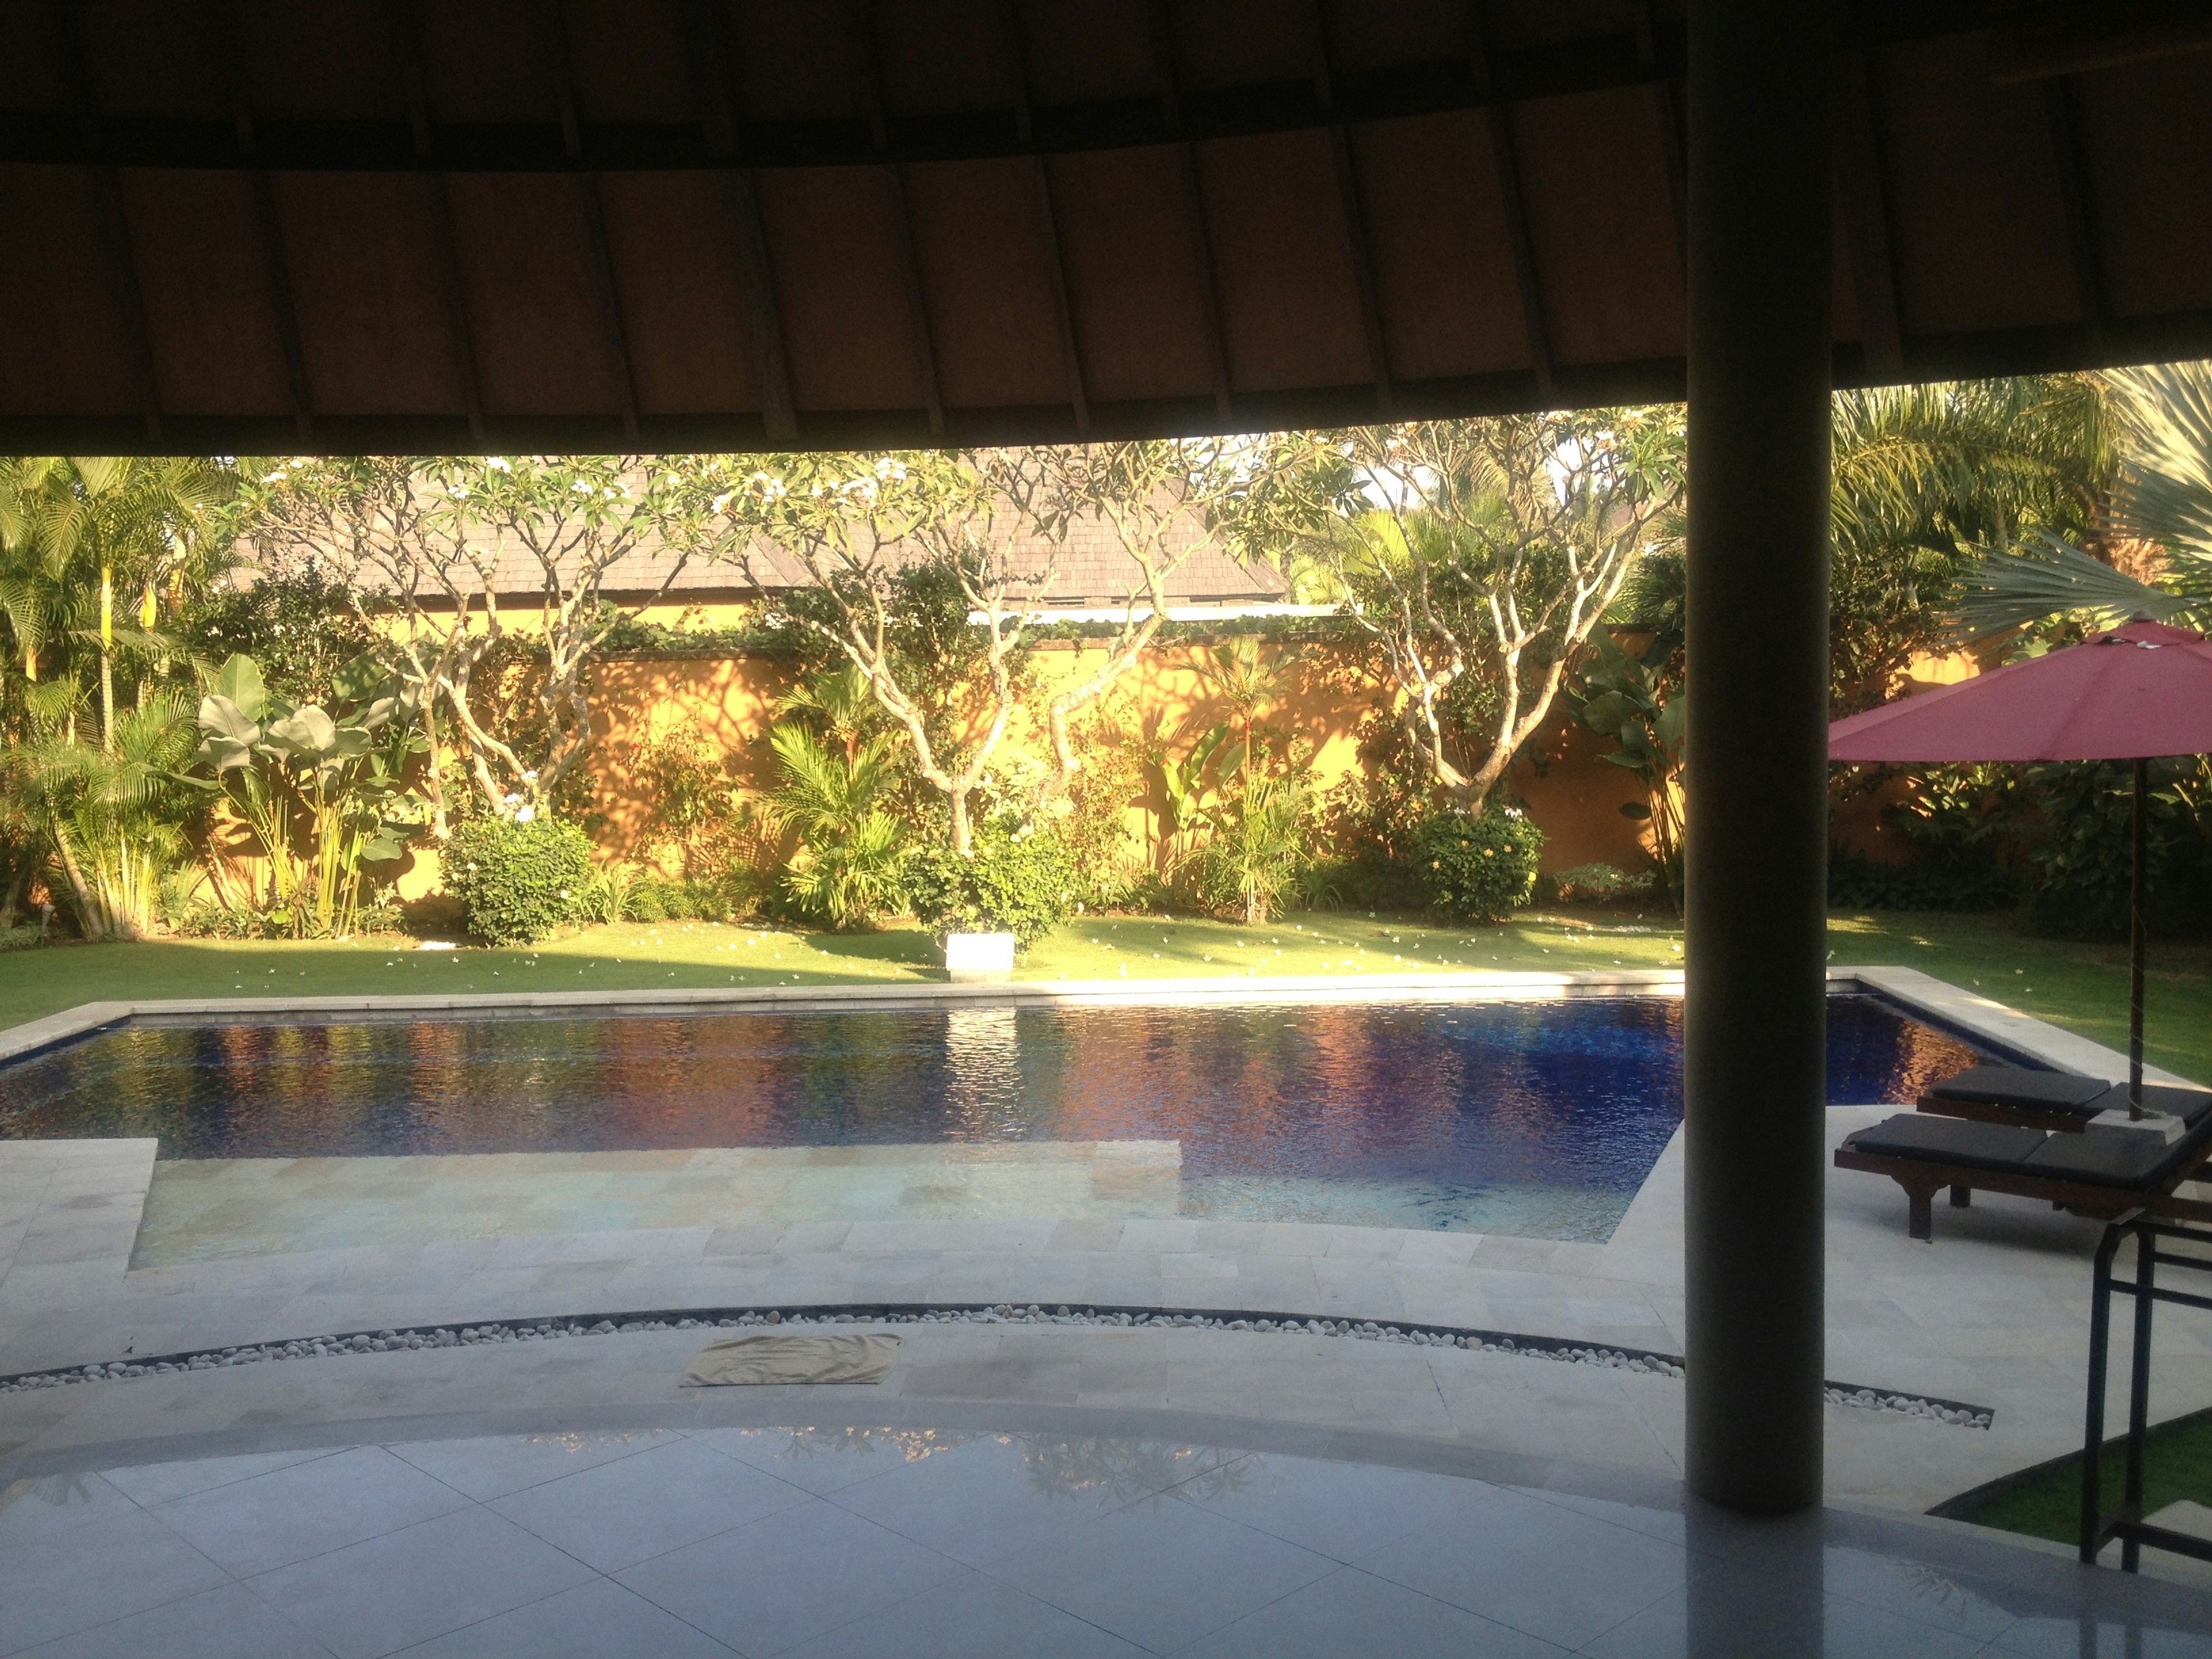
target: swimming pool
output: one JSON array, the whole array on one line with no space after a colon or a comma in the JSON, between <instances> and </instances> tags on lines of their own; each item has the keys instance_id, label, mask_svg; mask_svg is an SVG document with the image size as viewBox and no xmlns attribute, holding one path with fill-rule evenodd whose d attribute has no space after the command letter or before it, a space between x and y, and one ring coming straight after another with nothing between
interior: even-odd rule
<instances>
[{"instance_id":1,"label":"swimming pool","mask_svg":"<svg viewBox=\"0 0 2212 1659\"><path fill-rule=\"evenodd\" d=\"M1181 1213L1197 1217L1328 1222L1588 1239L1608 1237L1681 1118L1680 1001L1656 996L1521 1002L1024 1007L239 1021L217 1024L141 1019L0 1067L0 1138L159 1137L162 1159L1029 1141L1173 1140L1182 1146ZM1830 998L1829 1097L1838 1103L1909 1101L1927 1083L1983 1057L1972 1043L1868 994Z\"/></svg>"}]
</instances>

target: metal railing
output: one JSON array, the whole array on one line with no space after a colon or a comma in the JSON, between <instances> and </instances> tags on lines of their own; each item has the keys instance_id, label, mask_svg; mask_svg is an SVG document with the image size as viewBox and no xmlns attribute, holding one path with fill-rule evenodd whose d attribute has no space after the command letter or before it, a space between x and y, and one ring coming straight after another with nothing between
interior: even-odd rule
<instances>
[{"instance_id":1,"label":"metal railing","mask_svg":"<svg viewBox=\"0 0 2212 1659\"><path fill-rule=\"evenodd\" d=\"M2186 1241L2212 1249L2212 1230L2148 1218L2138 1210L2123 1215L2109 1224L2095 1255L2081 1512L2081 1559L2094 1565L2104 1546L2117 1539L2122 1543L2122 1570L2136 1572L2143 1545L2212 1563L2212 1541L2151 1523L2143 1517L2145 1445L2148 1423L2153 1314L2160 1301L2212 1311L2212 1297L2158 1285L2157 1270L2160 1266L2212 1273L2212 1255L2182 1255L2160 1247L2160 1241ZM2103 1506L2102 1474L2112 1297L2116 1292L2135 1297L2122 1503L2108 1512ZM2136 1270L2132 1283L2116 1275L2112 1268L2120 1243L2130 1234L2136 1238Z\"/></svg>"}]
</instances>

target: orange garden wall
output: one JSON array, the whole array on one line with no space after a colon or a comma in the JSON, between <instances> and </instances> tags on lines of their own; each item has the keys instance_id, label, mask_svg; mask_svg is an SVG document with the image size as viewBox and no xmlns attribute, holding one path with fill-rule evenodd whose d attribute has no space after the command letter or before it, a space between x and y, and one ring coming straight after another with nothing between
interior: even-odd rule
<instances>
[{"instance_id":1,"label":"orange garden wall","mask_svg":"<svg viewBox=\"0 0 2212 1659\"><path fill-rule=\"evenodd\" d=\"M654 802L636 774L640 749L678 731L690 733L730 760L738 788L754 793L772 781L772 760L764 741L775 703L795 679L789 663L775 657L634 657L609 659L593 672L593 750L586 763L603 826L599 839L610 856L675 870L676 854L653 820ZM1552 872L1595 861L1633 870L1644 861L1643 830L1619 809L1643 798L1633 775L1602 758L1614 746L1559 708L1513 764L1506 782L1547 836L1542 868ZM1339 653L1312 644L1286 648L1267 641L1262 657L1274 665L1279 697L1262 719L1297 733L1310 748L1313 783L1325 792L1358 765L1357 731L1381 693ZM1107 742L1187 744L1231 714L1200 672L1206 648L1177 645L1149 652L1108 696L1095 729ZM1098 667L1103 647L1085 642L1048 641L1036 653L1039 684L1027 696L1006 750L1042 764L1049 756L1040 714L1054 689ZM1882 822L1883 809L1900 794L1901 780L1838 801L1838 831L1844 843L1878 860L1902 862L1912 856L1910 844ZM1901 690L1919 690L1971 676L1978 666L1970 656L1916 659ZM1145 793L1128 801L1128 825L1142 848L1152 848L1160 830L1161 805L1149 780ZM420 849L398 884L403 900L439 890L435 854Z\"/></svg>"},{"instance_id":2,"label":"orange garden wall","mask_svg":"<svg viewBox=\"0 0 2212 1659\"><path fill-rule=\"evenodd\" d=\"M618 858L668 865L672 856L653 820L653 802L636 775L640 749L681 729L734 759L739 787L761 789L772 776L764 738L775 700L791 687L793 673L782 659L759 657L623 658L607 660L595 671L592 690L594 750L589 762L606 850ZM1543 867L1554 871L1599 860L1629 869L1641 864L1638 825L1618 809L1642 794L1632 775L1599 758L1613 745L1559 710L1513 767L1507 787L1525 800L1548 838ZM1274 664L1279 696L1261 719L1296 732L1311 747L1313 782L1324 791L1358 764L1356 732L1380 694L1334 652L1311 645L1287 648L1267 642L1261 658ZM1104 740L1133 744L1157 738L1176 749L1230 716L1231 710L1200 673L1205 647L1176 646L1149 652L1107 697L1097 726ZM1051 641L1036 653L1039 687L1028 696L1007 747L1042 763L1050 754L1041 714L1054 689L1097 669L1103 646ZM1161 802L1147 795L1129 801L1130 828L1148 848L1158 836Z\"/></svg>"}]
</instances>

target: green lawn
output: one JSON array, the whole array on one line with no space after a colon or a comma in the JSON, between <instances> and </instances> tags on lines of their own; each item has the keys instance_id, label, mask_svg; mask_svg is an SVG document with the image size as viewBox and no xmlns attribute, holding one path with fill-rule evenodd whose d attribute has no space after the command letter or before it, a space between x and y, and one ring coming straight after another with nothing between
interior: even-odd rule
<instances>
[{"instance_id":1,"label":"green lawn","mask_svg":"<svg viewBox=\"0 0 2212 1659\"><path fill-rule=\"evenodd\" d=\"M2069 1544L2078 1543L2081 1466L2078 1454L1977 1503L1943 1506L1942 1513L1950 1518ZM2147 1516L2181 1498L2212 1505L2212 1419L2194 1415L2150 1431L2146 1437L2144 1512ZM2102 1456L2100 1498L2107 1510L2118 1505L2124 1489L2124 1453L2122 1448L2108 1447Z\"/></svg>"},{"instance_id":2,"label":"green lawn","mask_svg":"<svg viewBox=\"0 0 2212 1659\"><path fill-rule=\"evenodd\" d=\"M929 938L911 927L860 935L814 934L719 924L595 927L534 950L422 951L405 939L317 943L178 941L125 945L39 947L0 956L0 1027L97 999L523 990L613 990L927 981L940 977ZM1611 912L1539 911L1498 927L1449 928L1412 918L1310 912L1255 929L1208 921L1083 918L1027 953L1019 977L1036 981L1374 973L1467 968L1558 969L1677 966L1682 937L1670 917ZM2040 940L2015 933L2009 918L1882 913L1831 917L1832 959L1838 963L1903 963L1972 988L2113 1047L2124 1046L2127 985L2124 948ZM2150 1057L2186 1076L2212 1079L2212 945L2166 945L2154 952L2150 988Z\"/></svg>"}]
</instances>

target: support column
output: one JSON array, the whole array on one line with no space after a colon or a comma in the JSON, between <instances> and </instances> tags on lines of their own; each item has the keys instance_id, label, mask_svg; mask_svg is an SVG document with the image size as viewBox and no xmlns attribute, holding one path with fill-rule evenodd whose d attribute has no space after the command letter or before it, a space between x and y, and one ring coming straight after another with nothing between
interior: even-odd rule
<instances>
[{"instance_id":1,"label":"support column","mask_svg":"<svg viewBox=\"0 0 2212 1659\"><path fill-rule=\"evenodd\" d=\"M1822 1488L1827 623L1832 258L1830 124L1832 7L1762 0L1690 0L1688 77L1689 699L1686 1042L1687 1461L1689 1486L1705 1499L1746 1512L1780 1513L1818 1504Z\"/></svg>"}]
</instances>

